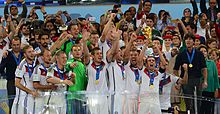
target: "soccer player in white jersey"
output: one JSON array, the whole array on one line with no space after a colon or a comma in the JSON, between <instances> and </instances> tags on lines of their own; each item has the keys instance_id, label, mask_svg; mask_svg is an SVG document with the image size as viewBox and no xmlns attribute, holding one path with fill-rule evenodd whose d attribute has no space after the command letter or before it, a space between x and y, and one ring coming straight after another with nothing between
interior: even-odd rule
<instances>
[{"instance_id":1,"label":"soccer player in white jersey","mask_svg":"<svg viewBox=\"0 0 220 114\"><path fill-rule=\"evenodd\" d=\"M111 33L114 31L115 27L112 21L115 17L117 15L114 13L113 12L110 16L110 17L106 25L105 24L105 28L104 28L101 36L99 41L98 42L99 48L100 48L103 55L102 54L103 60L106 60L107 55L106 57L107 52L112 46L113 42L112 41L114 38Z\"/></svg>"},{"instance_id":2,"label":"soccer player in white jersey","mask_svg":"<svg viewBox=\"0 0 220 114\"><path fill-rule=\"evenodd\" d=\"M141 59L139 57L139 52L136 47L132 46L134 41L137 39L137 35L134 33L132 33L131 38L124 52L124 57L123 57L125 65L124 67L125 69L126 85L126 89L129 93L128 94L128 100L126 105L128 106L128 114L133 114L137 113L138 108L137 105L138 99L138 95L140 90L141 78L140 71L141 67L139 66L141 61L140 61Z\"/></svg>"},{"instance_id":3,"label":"soccer player in white jersey","mask_svg":"<svg viewBox=\"0 0 220 114\"><path fill-rule=\"evenodd\" d=\"M23 114L30 113L34 112L33 105L33 97L35 97L39 94L34 90L33 85L33 81L32 83L33 75L32 75L35 65L34 61L35 57L35 53L32 46L28 45L27 45L25 46L24 46L23 50L25 58L19 65L16 70L15 73L16 79L15 79L16 93L16 97L13 104L11 113L14 114Z\"/></svg>"},{"instance_id":4,"label":"soccer player in white jersey","mask_svg":"<svg viewBox=\"0 0 220 114\"><path fill-rule=\"evenodd\" d=\"M112 39L112 49L111 47L109 51L107 51L107 60L109 64L109 67L107 68L109 80L109 89L112 93L113 90L115 92L114 96L109 97L109 106L113 108L111 109L114 109L114 112L112 113L119 113L119 114L123 113L122 111L124 104L123 106L123 101L125 100L122 95L122 93L125 89L125 72L123 62L123 58L121 49L119 47L119 42L122 32L122 31L114 29L111 34L112 37L114 37L114 39Z\"/></svg>"},{"instance_id":5,"label":"soccer player in white jersey","mask_svg":"<svg viewBox=\"0 0 220 114\"><path fill-rule=\"evenodd\" d=\"M160 104L159 95L159 90L163 89L163 85L168 82L169 78L167 81L164 77L164 73L163 73L158 72L160 71L162 72L165 68L166 64L162 64L166 62L160 62L160 70L158 71L157 67L156 66L156 60L154 56L148 56L146 63L146 67L141 70L142 79L142 83L140 91L140 109L139 113L142 114L146 113L146 114L150 113L151 114L161 114ZM183 83L183 80L181 79L177 82L178 78L173 76L169 77L172 78L174 82L181 83ZM158 49L159 53L161 53L156 45L153 46ZM144 55L142 51L141 55ZM160 83L162 83L161 80L163 80L163 84ZM162 54L159 55L162 56ZM166 80L167 82L165 82ZM171 87L170 88L171 90Z\"/></svg>"},{"instance_id":6,"label":"soccer player in white jersey","mask_svg":"<svg viewBox=\"0 0 220 114\"><path fill-rule=\"evenodd\" d=\"M66 53L62 51L58 51L55 56L56 61L56 65L49 71L48 69L47 75L47 79L46 81L55 85L58 86L56 90L52 90L50 91L50 95L48 99L50 101L47 101L49 106L49 112L52 113L66 114L66 105L65 94L64 94L67 89L67 85L69 86L73 85L75 75L74 73L70 73L66 72L65 68L64 68L66 64L67 58Z\"/></svg>"},{"instance_id":7,"label":"soccer player in white jersey","mask_svg":"<svg viewBox=\"0 0 220 114\"><path fill-rule=\"evenodd\" d=\"M46 80L48 78L46 77L47 73L48 69L49 69L52 62L52 56L50 51L46 49L45 49L41 52L40 56L41 55L43 61L44 62L39 65L35 67L33 74L33 87L37 90L40 95L41 96L36 97L35 100L35 106L34 104L35 112L37 113L41 113L39 112L43 110L44 105L46 105L46 100L45 100L47 96L45 96L45 93L52 89L53 90L54 90L58 87L55 85L49 85Z\"/></svg>"},{"instance_id":8,"label":"soccer player in white jersey","mask_svg":"<svg viewBox=\"0 0 220 114\"><path fill-rule=\"evenodd\" d=\"M102 51L97 47L93 49L91 53L92 54L92 58L90 61L90 57L88 48L86 44L86 42L88 39L90 35L90 33L84 30L82 34L83 36L83 46L85 63L87 66L88 81L87 88L86 90L89 92L96 92L100 95L96 96L97 95L89 95L88 97L89 109L91 113L100 114L107 114L108 112L108 104L107 99L106 92L108 92L107 81L107 72L106 70L108 65L107 62L104 61L102 57ZM100 94L105 94L103 95Z\"/></svg>"},{"instance_id":9,"label":"soccer player in white jersey","mask_svg":"<svg viewBox=\"0 0 220 114\"><path fill-rule=\"evenodd\" d=\"M186 84L188 79L188 68L187 64L183 64L182 67L183 67L185 72L184 75L183 79L178 77L171 74L164 73L163 77L162 75L162 80L160 80L159 86L160 100L160 104L163 114L170 113L172 113L174 108L171 107L170 97L171 93L171 90L174 84L178 84L178 85L182 84Z\"/></svg>"}]
</instances>

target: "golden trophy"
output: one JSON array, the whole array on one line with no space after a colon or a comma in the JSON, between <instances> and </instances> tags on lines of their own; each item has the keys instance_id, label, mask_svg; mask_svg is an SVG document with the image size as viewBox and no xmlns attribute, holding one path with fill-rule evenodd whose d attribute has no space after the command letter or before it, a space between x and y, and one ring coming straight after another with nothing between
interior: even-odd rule
<instances>
[{"instance_id":1,"label":"golden trophy","mask_svg":"<svg viewBox=\"0 0 220 114\"><path fill-rule=\"evenodd\" d=\"M149 44L148 47L152 47L153 46L152 41L152 28L148 26L147 26L141 30L142 32L142 33L148 41Z\"/></svg>"}]
</instances>

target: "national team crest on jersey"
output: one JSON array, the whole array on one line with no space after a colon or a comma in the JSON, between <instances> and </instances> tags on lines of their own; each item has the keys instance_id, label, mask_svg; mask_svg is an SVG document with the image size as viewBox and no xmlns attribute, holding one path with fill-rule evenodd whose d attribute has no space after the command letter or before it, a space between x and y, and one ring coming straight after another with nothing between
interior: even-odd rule
<instances>
[{"instance_id":1,"label":"national team crest on jersey","mask_svg":"<svg viewBox=\"0 0 220 114\"><path fill-rule=\"evenodd\" d=\"M55 70L54 71L54 76L61 79L61 77L60 77L58 72ZM61 74L64 78L64 80L68 78L69 77L65 74L67 73L61 73Z\"/></svg>"},{"instance_id":2,"label":"national team crest on jersey","mask_svg":"<svg viewBox=\"0 0 220 114\"><path fill-rule=\"evenodd\" d=\"M47 71L43 70L45 69L39 68L41 72L42 77L43 76L46 76L47 75Z\"/></svg>"},{"instance_id":3,"label":"national team crest on jersey","mask_svg":"<svg viewBox=\"0 0 220 114\"><path fill-rule=\"evenodd\" d=\"M35 67L30 67L31 72L33 72L34 68ZM26 71L24 72L28 72L28 68L29 67L25 66Z\"/></svg>"}]
</instances>

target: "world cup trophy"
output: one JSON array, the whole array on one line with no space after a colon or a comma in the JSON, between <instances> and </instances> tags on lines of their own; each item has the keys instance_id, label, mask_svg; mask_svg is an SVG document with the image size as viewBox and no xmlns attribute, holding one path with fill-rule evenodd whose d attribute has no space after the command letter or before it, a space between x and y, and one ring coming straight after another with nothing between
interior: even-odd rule
<instances>
[{"instance_id":1,"label":"world cup trophy","mask_svg":"<svg viewBox=\"0 0 220 114\"><path fill-rule=\"evenodd\" d=\"M152 47L153 46L152 41L152 28L148 26L147 26L143 28L142 27L142 31L141 29L142 33L148 41L149 43L148 47Z\"/></svg>"}]
</instances>

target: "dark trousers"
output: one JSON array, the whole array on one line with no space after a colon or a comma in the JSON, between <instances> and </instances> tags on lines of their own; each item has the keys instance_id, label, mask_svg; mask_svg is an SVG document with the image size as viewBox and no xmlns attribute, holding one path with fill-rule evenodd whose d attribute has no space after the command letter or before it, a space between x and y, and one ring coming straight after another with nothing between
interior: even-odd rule
<instances>
[{"instance_id":1,"label":"dark trousers","mask_svg":"<svg viewBox=\"0 0 220 114\"><path fill-rule=\"evenodd\" d=\"M205 100L202 100L201 103L200 113L198 114L214 114L214 108L215 104L214 106L215 103L213 101L215 93L213 92L209 92L203 91L202 94L203 97L205 97Z\"/></svg>"},{"instance_id":2,"label":"dark trousers","mask_svg":"<svg viewBox=\"0 0 220 114\"><path fill-rule=\"evenodd\" d=\"M7 92L8 96L9 106L10 111L8 112L11 112L11 109L13 104L14 98L16 94L15 84L15 80L7 80Z\"/></svg>"},{"instance_id":3,"label":"dark trousers","mask_svg":"<svg viewBox=\"0 0 220 114\"><path fill-rule=\"evenodd\" d=\"M195 97L194 94L195 88L196 86L196 93L197 97L201 97L202 93L201 95L201 85L199 77L198 79L188 79L188 83L187 85L183 85L183 90L184 96L186 96L185 100L184 98L186 106L186 110L190 110L190 114L194 114L195 112L195 99L194 101ZM199 100L197 100L197 110L198 112L200 107L201 101Z\"/></svg>"}]
</instances>

